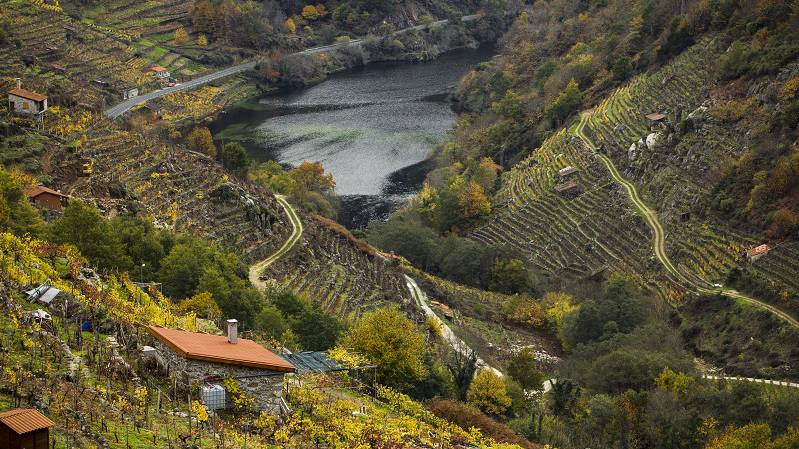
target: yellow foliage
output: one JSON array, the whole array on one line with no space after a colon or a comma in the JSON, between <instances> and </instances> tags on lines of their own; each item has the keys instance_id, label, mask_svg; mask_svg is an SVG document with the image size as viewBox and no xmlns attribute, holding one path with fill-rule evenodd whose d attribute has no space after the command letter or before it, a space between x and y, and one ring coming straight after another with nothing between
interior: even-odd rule
<instances>
[{"instance_id":1,"label":"yellow foliage","mask_svg":"<svg viewBox=\"0 0 799 449\"><path fill-rule=\"evenodd\" d=\"M507 392L507 388L504 380L489 370L481 370L474 378L471 383L467 392L467 402L473 405L486 413L494 415L502 415L511 405L512 401Z\"/></svg>"},{"instance_id":2,"label":"yellow foliage","mask_svg":"<svg viewBox=\"0 0 799 449\"><path fill-rule=\"evenodd\" d=\"M194 400L191 405L192 412L195 418L200 422L206 422L209 418L207 410L205 406L198 401Z\"/></svg>"},{"instance_id":3,"label":"yellow foliage","mask_svg":"<svg viewBox=\"0 0 799 449\"><path fill-rule=\"evenodd\" d=\"M784 101L792 100L799 97L799 76L795 76L785 82L780 92L780 99Z\"/></svg>"},{"instance_id":4,"label":"yellow foliage","mask_svg":"<svg viewBox=\"0 0 799 449\"><path fill-rule=\"evenodd\" d=\"M311 21L319 19L321 16L318 10L315 6L311 5L306 5L303 9L301 14L303 18L307 20L311 20Z\"/></svg>"},{"instance_id":5,"label":"yellow foliage","mask_svg":"<svg viewBox=\"0 0 799 449\"><path fill-rule=\"evenodd\" d=\"M189 38L188 34L182 26L178 28L177 28L174 33L174 43L177 45L184 45L189 42Z\"/></svg>"},{"instance_id":6,"label":"yellow foliage","mask_svg":"<svg viewBox=\"0 0 799 449\"><path fill-rule=\"evenodd\" d=\"M285 23L287 27L291 34L296 34L297 27L295 22L294 21L290 16L286 21Z\"/></svg>"}]
</instances>

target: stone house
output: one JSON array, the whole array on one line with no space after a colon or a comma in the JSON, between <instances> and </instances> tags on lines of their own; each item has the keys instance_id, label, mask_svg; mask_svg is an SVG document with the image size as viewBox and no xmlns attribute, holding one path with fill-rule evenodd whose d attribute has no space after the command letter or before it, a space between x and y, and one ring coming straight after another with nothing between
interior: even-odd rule
<instances>
[{"instance_id":1,"label":"stone house","mask_svg":"<svg viewBox=\"0 0 799 449\"><path fill-rule=\"evenodd\" d=\"M48 100L46 96L38 93L22 89L18 81L17 87L8 91L8 102L9 110L15 113L20 114L40 115L48 109Z\"/></svg>"},{"instance_id":2,"label":"stone house","mask_svg":"<svg viewBox=\"0 0 799 449\"><path fill-rule=\"evenodd\" d=\"M170 329L150 325L147 329L154 338L152 346L155 350L155 360L186 386L210 383L220 383L227 378L236 378L242 391L255 399L257 408L264 411L279 412L281 405L285 374L296 372L294 365L251 340L238 338L236 320L228 320L228 336L221 336Z\"/></svg>"},{"instance_id":3,"label":"stone house","mask_svg":"<svg viewBox=\"0 0 799 449\"><path fill-rule=\"evenodd\" d=\"M160 80L167 80L169 79L171 75L169 71L165 68L161 66L156 66L151 67L151 72L154 73L155 77Z\"/></svg>"}]
</instances>

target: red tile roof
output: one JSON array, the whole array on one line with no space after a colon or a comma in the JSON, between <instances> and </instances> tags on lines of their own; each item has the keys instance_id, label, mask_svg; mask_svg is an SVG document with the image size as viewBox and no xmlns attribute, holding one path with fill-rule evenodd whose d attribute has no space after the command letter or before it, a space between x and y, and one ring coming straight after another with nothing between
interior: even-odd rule
<instances>
[{"instance_id":1,"label":"red tile roof","mask_svg":"<svg viewBox=\"0 0 799 449\"><path fill-rule=\"evenodd\" d=\"M68 196L43 186L36 186L26 190L26 195L30 198L34 198L44 193L47 193L62 197L68 197Z\"/></svg>"},{"instance_id":2,"label":"red tile roof","mask_svg":"<svg viewBox=\"0 0 799 449\"><path fill-rule=\"evenodd\" d=\"M25 98L35 101L42 101L48 98L45 95L19 88L14 88L9 91L9 94L14 95Z\"/></svg>"},{"instance_id":3,"label":"red tile roof","mask_svg":"<svg viewBox=\"0 0 799 449\"><path fill-rule=\"evenodd\" d=\"M154 66L150 69L153 71L158 73L167 71L167 69L161 66Z\"/></svg>"},{"instance_id":4,"label":"red tile roof","mask_svg":"<svg viewBox=\"0 0 799 449\"><path fill-rule=\"evenodd\" d=\"M295 368L292 364L251 340L239 338L236 344L229 343L227 337L169 329L149 325L148 330L156 337L182 356L189 359L243 366L265 369L282 372L294 372Z\"/></svg>"},{"instance_id":5,"label":"red tile roof","mask_svg":"<svg viewBox=\"0 0 799 449\"><path fill-rule=\"evenodd\" d=\"M55 426L53 422L35 409L13 409L8 411L0 413L0 422L4 424L19 435Z\"/></svg>"}]
</instances>

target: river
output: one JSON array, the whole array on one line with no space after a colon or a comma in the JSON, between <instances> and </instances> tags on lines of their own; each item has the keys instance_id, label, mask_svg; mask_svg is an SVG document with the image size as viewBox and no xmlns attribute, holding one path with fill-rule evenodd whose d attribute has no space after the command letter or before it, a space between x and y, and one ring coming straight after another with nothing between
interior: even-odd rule
<instances>
[{"instance_id":1,"label":"river","mask_svg":"<svg viewBox=\"0 0 799 449\"><path fill-rule=\"evenodd\" d=\"M463 74L477 64L491 58L494 50L491 46L448 53L430 62L416 64L400 63L379 63L335 74L322 83L307 89L267 96L254 103L243 105L227 113L212 126L216 139L223 141L238 140L244 145L254 161L276 160L287 166L295 166L304 161L320 161L334 177L341 204L338 221L351 228L362 228L372 219L384 219L419 189L432 164L427 158L437 144L444 140L456 117L450 107L448 95Z\"/></svg>"}]
</instances>

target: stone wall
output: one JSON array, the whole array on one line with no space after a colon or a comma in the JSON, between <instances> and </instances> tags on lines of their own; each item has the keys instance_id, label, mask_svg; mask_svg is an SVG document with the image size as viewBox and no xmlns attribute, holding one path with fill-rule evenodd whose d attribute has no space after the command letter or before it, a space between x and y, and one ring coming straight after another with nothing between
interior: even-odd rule
<instances>
[{"instance_id":1,"label":"stone wall","mask_svg":"<svg viewBox=\"0 0 799 449\"><path fill-rule=\"evenodd\" d=\"M154 337L152 345L157 351L157 357L159 362L169 373L188 386L195 384L202 384L206 379L214 377L220 379L231 377L236 378L242 391L254 398L258 409L278 413L280 408L283 386L284 373L263 369L187 359L174 351L158 339Z\"/></svg>"}]
</instances>

